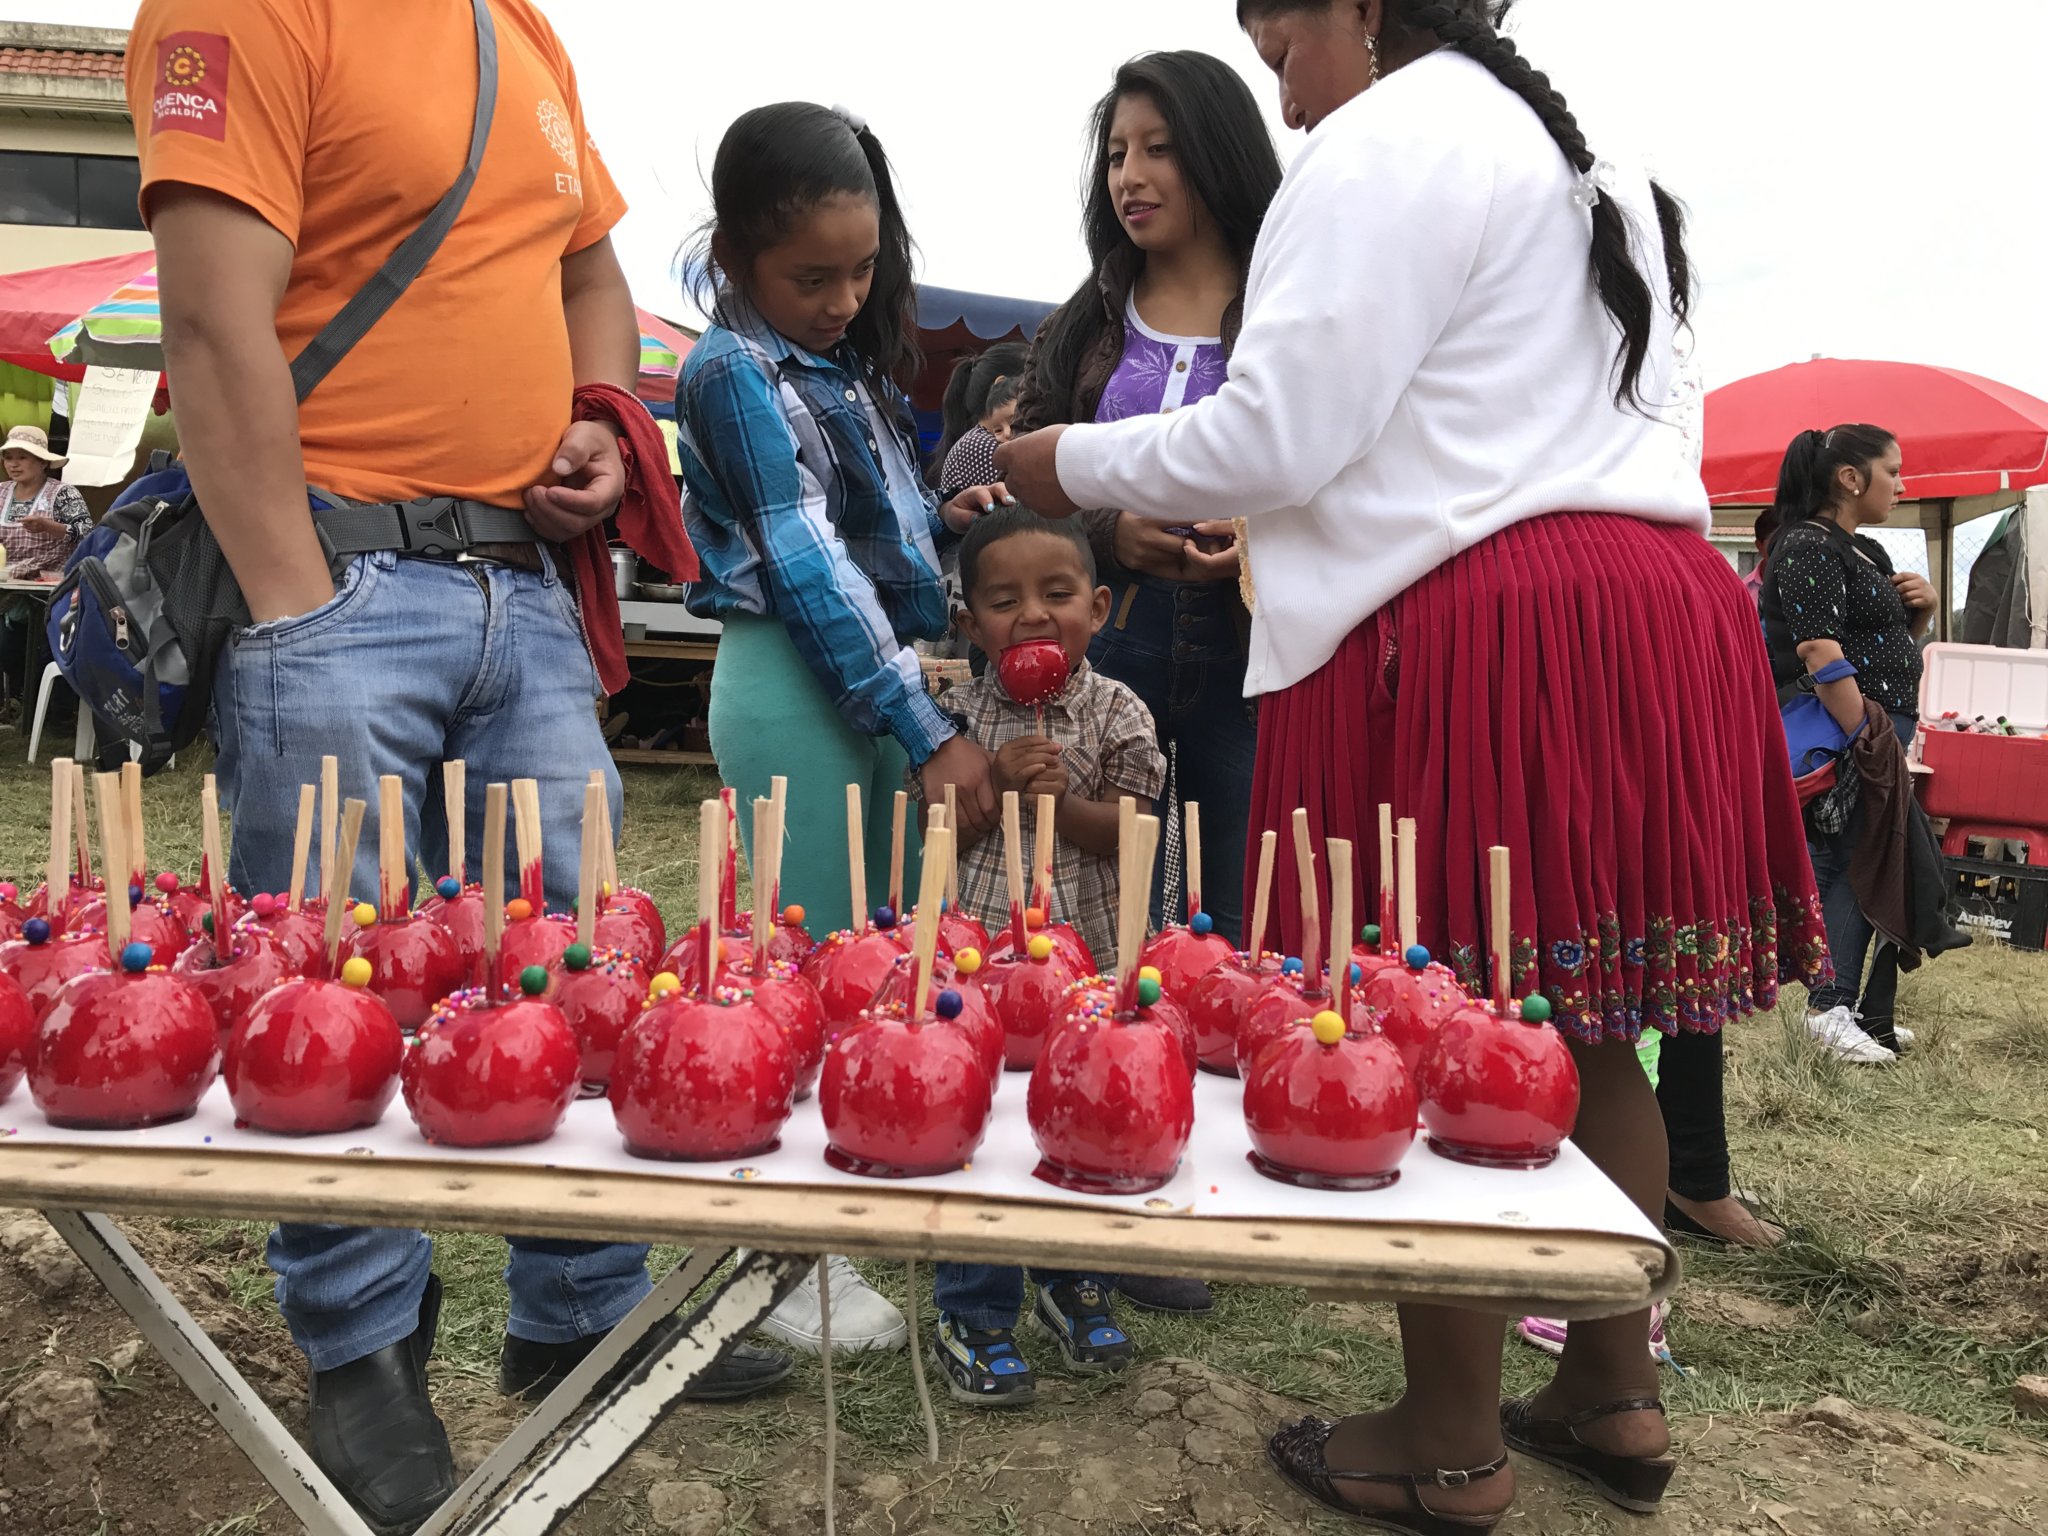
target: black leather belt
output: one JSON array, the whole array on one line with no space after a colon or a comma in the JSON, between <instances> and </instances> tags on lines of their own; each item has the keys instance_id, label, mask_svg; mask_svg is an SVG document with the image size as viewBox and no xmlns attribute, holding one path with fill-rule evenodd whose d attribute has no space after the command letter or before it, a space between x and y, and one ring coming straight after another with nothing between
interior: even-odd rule
<instances>
[{"instance_id":1,"label":"black leather belt","mask_svg":"<svg viewBox=\"0 0 2048 1536\"><path fill-rule=\"evenodd\" d=\"M421 497L398 503L336 506L313 512L315 525L337 556L389 550L430 557L506 558L508 563L523 563L485 546L535 546L540 541L520 510L449 497Z\"/></svg>"}]
</instances>

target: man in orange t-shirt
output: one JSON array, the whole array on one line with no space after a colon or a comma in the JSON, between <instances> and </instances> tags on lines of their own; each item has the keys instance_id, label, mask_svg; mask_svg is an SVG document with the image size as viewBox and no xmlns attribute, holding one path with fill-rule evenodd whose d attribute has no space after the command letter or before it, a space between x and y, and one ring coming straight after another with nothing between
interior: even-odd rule
<instances>
[{"instance_id":1,"label":"man in orange t-shirt","mask_svg":"<svg viewBox=\"0 0 2048 1536\"><path fill-rule=\"evenodd\" d=\"M365 283L454 183L467 157L479 77L475 18L466 0L144 0L129 42L127 89L140 147L143 209L156 243L167 367L191 483L255 619L221 656L214 691L217 770L236 828L232 880L245 893L287 884L299 787L314 780L323 754L339 756L345 792L368 799L382 774L403 781L407 842L436 870L449 868L438 765L465 758L474 790L467 867L480 868L483 786L523 776L541 781L551 906L572 906L582 791L592 769L604 772L618 816L618 782L594 715L596 676L552 543L577 538L613 512L625 481L616 422L570 420L579 384L635 385L639 352L637 319L608 235L625 207L585 128L571 62L531 0L492 0L499 73L487 149L463 213L422 274L299 407L288 362ZM453 1461L424 1384L439 1296L424 1235L383 1229L283 1226L270 1242L281 1307L311 1365L314 1456L379 1533L410 1531L454 1489ZM514 1393L551 1386L648 1292L643 1247L513 1240L501 1384ZM308 502L318 507L454 497L498 542L432 555L407 551L395 507L390 544L330 562ZM740 1396L787 1373L787 1357L757 1351L725 1363L698 1395ZM377 889L376 839L367 839L351 879L358 894Z\"/></svg>"}]
</instances>

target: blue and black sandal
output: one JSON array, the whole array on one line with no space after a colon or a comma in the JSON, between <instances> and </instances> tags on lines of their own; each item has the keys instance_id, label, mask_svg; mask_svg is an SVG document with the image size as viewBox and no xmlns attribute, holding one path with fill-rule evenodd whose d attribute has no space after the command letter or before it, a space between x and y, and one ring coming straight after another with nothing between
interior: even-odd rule
<instances>
[{"instance_id":1,"label":"blue and black sandal","mask_svg":"<svg viewBox=\"0 0 2048 1536\"><path fill-rule=\"evenodd\" d=\"M1116 1321L1107 1293L1091 1279L1039 1287L1033 1311L1038 1324L1054 1337L1069 1369L1083 1373L1106 1373L1120 1370L1133 1359L1136 1347Z\"/></svg>"},{"instance_id":2,"label":"blue and black sandal","mask_svg":"<svg viewBox=\"0 0 2048 1536\"><path fill-rule=\"evenodd\" d=\"M932 1341L933 1357L946 1376L949 1391L956 1400L974 1407L1019 1407L1032 1401L1037 1393L1034 1372L1018 1351L1012 1329L978 1330L966 1327L960 1320L942 1311Z\"/></svg>"}]
</instances>

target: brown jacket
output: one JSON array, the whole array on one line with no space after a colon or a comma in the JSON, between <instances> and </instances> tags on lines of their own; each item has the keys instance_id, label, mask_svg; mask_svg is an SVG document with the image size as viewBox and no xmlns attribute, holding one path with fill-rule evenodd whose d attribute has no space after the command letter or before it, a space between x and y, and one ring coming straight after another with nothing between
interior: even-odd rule
<instances>
[{"instance_id":1,"label":"brown jacket","mask_svg":"<svg viewBox=\"0 0 2048 1536\"><path fill-rule=\"evenodd\" d=\"M1865 699L1866 725L1851 748L1858 775L1858 812L1860 823L1847 877L1861 911L1880 936L1898 946L1901 969L1916 970L1922 960L1971 943L1969 936L1956 929L1948 914L1949 892L1938 842L1916 799L1909 767L1889 713L1873 700Z\"/></svg>"}]
</instances>

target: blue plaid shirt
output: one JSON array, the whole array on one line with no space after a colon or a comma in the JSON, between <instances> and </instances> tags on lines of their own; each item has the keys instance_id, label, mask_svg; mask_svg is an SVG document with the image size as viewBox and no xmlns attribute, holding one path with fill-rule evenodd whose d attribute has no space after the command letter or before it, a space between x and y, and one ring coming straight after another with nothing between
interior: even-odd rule
<instances>
[{"instance_id":1,"label":"blue plaid shirt","mask_svg":"<svg viewBox=\"0 0 2048 1536\"><path fill-rule=\"evenodd\" d=\"M891 387L885 408L876 402L849 343L822 357L781 337L738 295L722 297L720 318L692 348L678 383L676 406L686 529L699 556L702 577L689 588L688 607L701 618L750 613L780 619L849 727L866 735L891 734L919 766L958 731L927 693L911 639L943 637L950 619L938 569L937 545L951 539L919 474L907 402Z\"/></svg>"}]
</instances>

